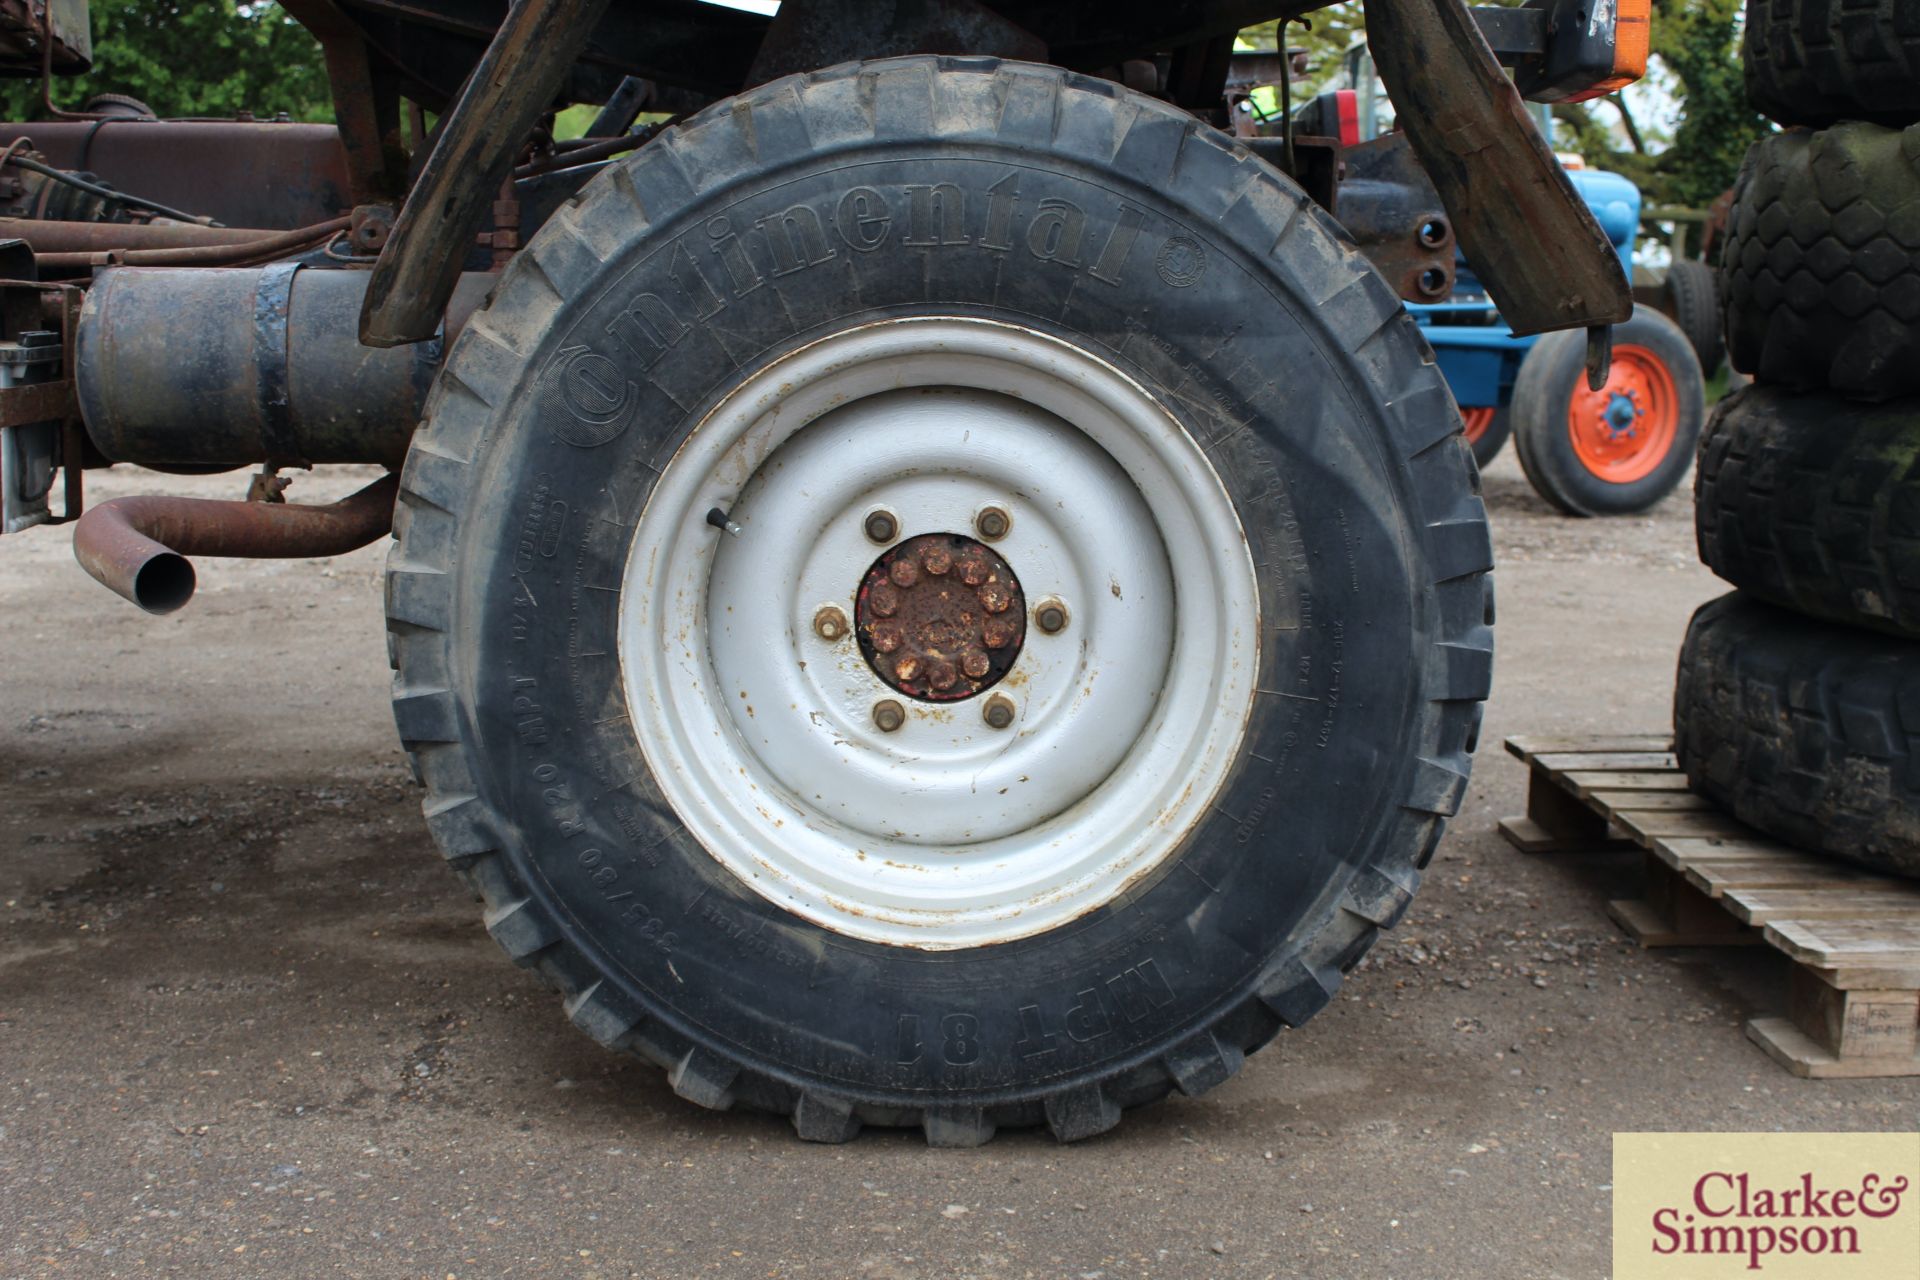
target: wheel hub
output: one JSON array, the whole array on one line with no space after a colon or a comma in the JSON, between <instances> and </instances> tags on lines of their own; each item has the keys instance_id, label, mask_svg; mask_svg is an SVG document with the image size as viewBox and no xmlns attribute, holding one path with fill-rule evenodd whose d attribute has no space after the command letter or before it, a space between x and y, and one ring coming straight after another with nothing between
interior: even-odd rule
<instances>
[{"instance_id":1,"label":"wheel hub","mask_svg":"<svg viewBox=\"0 0 1920 1280\"><path fill-rule=\"evenodd\" d=\"M821 339L751 376L709 413L661 474L637 523L621 598L621 658L631 721L660 791L710 854L759 894L842 935L935 950L999 943L1053 929L1124 894L1178 848L1226 780L1252 710L1259 651L1258 586L1244 529L1202 450L1136 382L1086 352L1016 325L945 317L876 322Z\"/></svg>"},{"instance_id":2,"label":"wheel hub","mask_svg":"<svg viewBox=\"0 0 1920 1280\"><path fill-rule=\"evenodd\" d=\"M1671 372L1657 353L1637 344L1623 344L1615 349L1609 381L1597 391L1578 385L1568 401L1567 425L1577 458L1590 473L1610 483L1627 484L1649 476L1667 458L1678 429L1678 396Z\"/></svg>"},{"instance_id":3,"label":"wheel hub","mask_svg":"<svg viewBox=\"0 0 1920 1280\"><path fill-rule=\"evenodd\" d=\"M1025 598L1011 567L983 543L962 535L936 533L917 536L888 550L876 560L861 582L856 599L856 630L862 655L884 683L909 697L930 702L954 702L977 696L1004 678L1019 657L1025 636Z\"/></svg>"}]
</instances>

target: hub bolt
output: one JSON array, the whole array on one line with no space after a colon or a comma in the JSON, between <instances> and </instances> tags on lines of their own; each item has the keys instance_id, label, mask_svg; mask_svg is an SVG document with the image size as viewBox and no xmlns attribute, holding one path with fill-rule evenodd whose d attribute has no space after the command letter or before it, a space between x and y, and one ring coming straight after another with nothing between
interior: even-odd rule
<instances>
[{"instance_id":1,"label":"hub bolt","mask_svg":"<svg viewBox=\"0 0 1920 1280\"><path fill-rule=\"evenodd\" d=\"M818 637L825 641L836 642L848 634L849 627L846 615L842 609L835 605L825 605L818 609L813 619L813 627Z\"/></svg>"},{"instance_id":2,"label":"hub bolt","mask_svg":"<svg viewBox=\"0 0 1920 1280\"><path fill-rule=\"evenodd\" d=\"M983 719L989 727L1000 730L1010 727L1015 717L1015 707L1012 701L1004 695L995 693L988 698L983 707Z\"/></svg>"},{"instance_id":3,"label":"hub bolt","mask_svg":"<svg viewBox=\"0 0 1920 1280\"><path fill-rule=\"evenodd\" d=\"M1041 631L1047 634L1056 634L1064 630L1068 625L1069 615L1065 605L1056 598L1049 597L1041 601L1035 608L1035 622Z\"/></svg>"},{"instance_id":4,"label":"hub bolt","mask_svg":"<svg viewBox=\"0 0 1920 1280\"><path fill-rule=\"evenodd\" d=\"M865 517L864 528L866 536L873 542L883 545L890 543L896 538L898 531L898 521L892 512L883 508L871 512Z\"/></svg>"},{"instance_id":5,"label":"hub bolt","mask_svg":"<svg viewBox=\"0 0 1920 1280\"><path fill-rule=\"evenodd\" d=\"M888 699L875 704L872 715L875 724L882 732L891 733L901 728L905 719L905 710L899 701Z\"/></svg>"},{"instance_id":6,"label":"hub bolt","mask_svg":"<svg viewBox=\"0 0 1920 1280\"><path fill-rule=\"evenodd\" d=\"M976 529L982 540L993 541L1004 538L1011 528L1011 516L1004 508L997 506L988 506L981 509L976 516Z\"/></svg>"}]
</instances>

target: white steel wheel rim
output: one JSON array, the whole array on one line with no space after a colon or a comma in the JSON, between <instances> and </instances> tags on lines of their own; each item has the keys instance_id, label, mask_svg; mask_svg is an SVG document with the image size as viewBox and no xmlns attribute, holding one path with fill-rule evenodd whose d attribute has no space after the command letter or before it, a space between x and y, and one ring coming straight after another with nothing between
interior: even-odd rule
<instances>
[{"instance_id":1,"label":"white steel wheel rim","mask_svg":"<svg viewBox=\"0 0 1920 1280\"><path fill-rule=\"evenodd\" d=\"M775 904L838 933L874 942L936 950L986 945L1049 931L1112 901L1164 863L1207 812L1237 756L1255 696L1259 635L1255 566L1233 504L1201 448L1139 384L1088 352L1038 332L998 322L944 317L881 321L818 340L753 375L705 416L660 475L636 526L621 591L619 650L630 718L654 780L708 854ZM980 696L947 704L916 701L886 686L849 635L830 642L815 633L815 613L832 604L853 620L858 583L884 547L866 537L865 516L880 507L897 515L897 543L926 532L977 536L973 519L990 502L1012 513L1011 529L988 545L1014 569L1029 608L1025 642L997 692L1014 704L1013 724L991 728ZM1068 626L1051 636L1032 622L1033 606L1051 597L1067 605ZM884 699L902 706L906 722L884 733L872 711ZM740 529L730 537L705 519L717 507Z\"/></svg>"}]
</instances>

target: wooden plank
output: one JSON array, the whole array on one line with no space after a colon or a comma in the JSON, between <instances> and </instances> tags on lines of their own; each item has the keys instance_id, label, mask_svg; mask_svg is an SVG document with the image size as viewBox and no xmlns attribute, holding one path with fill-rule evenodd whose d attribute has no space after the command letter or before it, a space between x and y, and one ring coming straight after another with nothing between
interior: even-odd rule
<instances>
[{"instance_id":1,"label":"wooden plank","mask_svg":"<svg viewBox=\"0 0 1920 1280\"><path fill-rule=\"evenodd\" d=\"M1862 876L1850 881L1837 880L1829 867L1801 865L1802 860L1763 857L1748 859L1682 861L1676 864L1689 881L1715 899L1731 889L1807 889L1838 885L1855 885L1873 878Z\"/></svg>"},{"instance_id":2,"label":"wooden plank","mask_svg":"<svg viewBox=\"0 0 1920 1280\"><path fill-rule=\"evenodd\" d=\"M1613 814L1614 820L1633 837L1650 845L1658 840L1676 838L1728 838L1751 834L1749 830L1718 810L1700 812L1678 811L1632 811Z\"/></svg>"},{"instance_id":3,"label":"wooden plank","mask_svg":"<svg viewBox=\"0 0 1920 1280\"><path fill-rule=\"evenodd\" d=\"M1818 968L1802 964L1793 964L1794 973L1809 975L1836 989L1889 989L1920 990L1920 962L1910 966L1889 965L1873 967Z\"/></svg>"},{"instance_id":4,"label":"wooden plank","mask_svg":"<svg viewBox=\"0 0 1920 1280\"><path fill-rule=\"evenodd\" d=\"M1887 920L1883 921L1784 921L1766 926L1767 939L1793 959L1812 966L1831 969L1906 966L1920 966L1920 921Z\"/></svg>"},{"instance_id":5,"label":"wooden plank","mask_svg":"<svg viewBox=\"0 0 1920 1280\"><path fill-rule=\"evenodd\" d=\"M1805 966L1794 965L1789 977L1788 1018L1808 1037L1843 1061L1850 1058L1890 1058L1910 1060L1920 1051L1920 991L1879 989L1840 990L1820 982Z\"/></svg>"},{"instance_id":6,"label":"wooden plank","mask_svg":"<svg viewBox=\"0 0 1920 1280\"><path fill-rule=\"evenodd\" d=\"M1524 838L1515 845L1526 852L1538 853L1603 848L1615 845L1618 840L1603 817L1558 783L1543 769L1529 768L1526 818L1529 825L1513 832ZM1540 832L1545 832L1551 841L1540 839Z\"/></svg>"},{"instance_id":7,"label":"wooden plank","mask_svg":"<svg viewBox=\"0 0 1920 1280\"><path fill-rule=\"evenodd\" d=\"M1724 904L1738 918L1749 924L1761 924L1776 920L1840 920L1911 921L1920 925L1920 895L1907 892L1831 884L1815 888L1736 888L1724 894Z\"/></svg>"},{"instance_id":8,"label":"wooden plank","mask_svg":"<svg viewBox=\"0 0 1920 1280\"><path fill-rule=\"evenodd\" d=\"M1651 849L1663 863L1682 870L1746 863L1771 862L1782 870L1793 869L1808 877L1821 876L1835 884L1850 885L1856 883L1860 877L1827 861L1760 841L1739 838L1657 837L1652 842Z\"/></svg>"},{"instance_id":9,"label":"wooden plank","mask_svg":"<svg viewBox=\"0 0 1920 1280\"><path fill-rule=\"evenodd\" d=\"M1711 800L1688 791L1615 791L1597 788L1590 793L1591 800L1605 809L1611 817L1619 819L1625 814L1639 812L1717 812Z\"/></svg>"},{"instance_id":10,"label":"wooden plank","mask_svg":"<svg viewBox=\"0 0 1920 1280\"><path fill-rule=\"evenodd\" d=\"M1785 1017L1752 1018L1746 1025L1746 1032L1767 1054L1793 1074L1805 1078L1876 1078L1920 1075L1920 1052L1906 1059L1891 1056L1861 1057L1839 1057L1817 1043Z\"/></svg>"},{"instance_id":11,"label":"wooden plank","mask_svg":"<svg viewBox=\"0 0 1920 1280\"><path fill-rule=\"evenodd\" d=\"M1796 863L1810 868L1823 867L1833 868L1840 876L1850 874L1848 870L1830 860L1809 855L1788 846L1751 834L1750 829L1735 825L1736 835L1682 835L1657 837L1654 842L1679 859L1773 859L1783 863Z\"/></svg>"},{"instance_id":12,"label":"wooden plank","mask_svg":"<svg viewBox=\"0 0 1920 1280\"><path fill-rule=\"evenodd\" d=\"M1618 772L1582 770L1558 774L1557 781L1591 803L1597 791L1636 792L1651 794L1685 793L1688 789L1684 774L1631 771Z\"/></svg>"},{"instance_id":13,"label":"wooden plank","mask_svg":"<svg viewBox=\"0 0 1920 1280\"><path fill-rule=\"evenodd\" d=\"M1602 835L1597 837L1581 836L1567 837L1555 833L1530 817L1510 817L1500 819L1497 825L1499 833L1520 852L1528 854L1619 849L1638 847L1633 842Z\"/></svg>"},{"instance_id":14,"label":"wooden plank","mask_svg":"<svg viewBox=\"0 0 1920 1280\"><path fill-rule=\"evenodd\" d=\"M1671 749L1672 734L1584 734L1580 735L1513 735L1505 739L1505 750L1526 762L1537 754L1570 751L1649 751L1664 752Z\"/></svg>"},{"instance_id":15,"label":"wooden plank","mask_svg":"<svg viewBox=\"0 0 1920 1280\"><path fill-rule=\"evenodd\" d=\"M1637 837L1649 840L1679 838L1753 838L1752 830L1719 810L1693 812L1674 811L1649 814L1643 819L1641 815L1623 816L1617 819Z\"/></svg>"},{"instance_id":16,"label":"wooden plank","mask_svg":"<svg viewBox=\"0 0 1920 1280\"><path fill-rule=\"evenodd\" d=\"M1676 758L1669 752L1612 752L1596 751L1592 752L1546 753L1533 755L1530 764L1536 769L1543 769L1557 776L1570 771L1596 770L1617 771L1674 771L1677 767Z\"/></svg>"},{"instance_id":17,"label":"wooden plank","mask_svg":"<svg viewBox=\"0 0 1920 1280\"><path fill-rule=\"evenodd\" d=\"M1645 947L1752 945L1762 940L1757 932L1745 930L1700 930L1676 926L1649 903L1638 900L1621 899L1609 901L1607 907L1609 917L1638 944Z\"/></svg>"}]
</instances>

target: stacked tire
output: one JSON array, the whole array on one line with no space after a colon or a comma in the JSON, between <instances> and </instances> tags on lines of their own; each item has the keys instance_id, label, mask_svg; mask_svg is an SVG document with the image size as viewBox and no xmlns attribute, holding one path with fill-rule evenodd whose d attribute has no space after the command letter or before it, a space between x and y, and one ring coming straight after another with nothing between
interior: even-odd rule
<instances>
[{"instance_id":1,"label":"stacked tire","mask_svg":"<svg viewBox=\"0 0 1920 1280\"><path fill-rule=\"evenodd\" d=\"M1676 753L1693 786L1751 825L1784 841L1885 871L1920 876L1920 0L1749 0L1744 51L1749 98L1785 128L1752 147L1736 186L1724 269L1724 330L1730 361L1753 382L1718 405L1701 440L1696 480L1698 541L1702 561L1738 589L1696 612L1681 653L1675 700Z\"/></svg>"}]
</instances>

